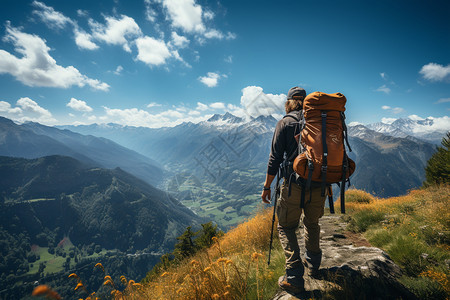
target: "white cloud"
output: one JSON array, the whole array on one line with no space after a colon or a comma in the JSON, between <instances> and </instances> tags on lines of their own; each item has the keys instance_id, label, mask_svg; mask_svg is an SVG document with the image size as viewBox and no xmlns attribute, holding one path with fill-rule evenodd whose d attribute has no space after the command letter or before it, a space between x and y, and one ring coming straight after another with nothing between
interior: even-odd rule
<instances>
[{"instance_id":1,"label":"white cloud","mask_svg":"<svg viewBox=\"0 0 450 300\"><path fill-rule=\"evenodd\" d=\"M147 107L147 108L158 107L162 106L162 105L155 102L152 102L148 104Z\"/></svg>"},{"instance_id":2,"label":"white cloud","mask_svg":"<svg viewBox=\"0 0 450 300\"><path fill-rule=\"evenodd\" d=\"M34 101L28 97L24 97L19 99L16 103L16 107L12 107L9 103L4 101L0 101L0 115L11 119L21 123L29 121L38 122L42 124L53 125L57 122L56 121L48 110L40 106Z\"/></svg>"},{"instance_id":3,"label":"white cloud","mask_svg":"<svg viewBox=\"0 0 450 300\"><path fill-rule=\"evenodd\" d=\"M171 53L168 48L164 41L155 39L151 37L145 36L136 40L136 45L138 49L138 54L137 59L149 65L158 65L165 64L167 59L171 57Z\"/></svg>"},{"instance_id":4,"label":"white cloud","mask_svg":"<svg viewBox=\"0 0 450 300\"><path fill-rule=\"evenodd\" d=\"M196 110L198 110L203 111L208 110L208 105L204 104L200 102L197 102L197 106Z\"/></svg>"},{"instance_id":5,"label":"white cloud","mask_svg":"<svg viewBox=\"0 0 450 300\"><path fill-rule=\"evenodd\" d=\"M394 118L389 118L383 117L381 120L381 122L387 124L391 124L398 119Z\"/></svg>"},{"instance_id":6,"label":"white cloud","mask_svg":"<svg viewBox=\"0 0 450 300\"><path fill-rule=\"evenodd\" d=\"M205 32L204 36L209 39L215 38L219 39L223 39L224 37L223 33L215 29L211 29L206 32Z\"/></svg>"},{"instance_id":7,"label":"white cloud","mask_svg":"<svg viewBox=\"0 0 450 300\"><path fill-rule=\"evenodd\" d=\"M121 45L126 52L131 52L131 51L128 39L132 39L142 35L140 28L137 24L133 18L121 14L120 18L111 17L105 16L106 24L104 25L99 23L91 19L89 20L89 24L92 30L92 36L96 39L112 45Z\"/></svg>"},{"instance_id":8,"label":"white cloud","mask_svg":"<svg viewBox=\"0 0 450 300\"><path fill-rule=\"evenodd\" d=\"M186 67L191 68L192 66L183 60L183 59L179 54L177 50L174 50L170 51L171 56L177 60L183 63Z\"/></svg>"},{"instance_id":9,"label":"white cloud","mask_svg":"<svg viewBox=\"0 0 450 300\"><path fill-rule=\"evenodd\" d=\"M210 108L214 109L221 110L225 109L225 104L221 102L217 102L210 104Z\"/></svg>"},{"instance_id":10,"label":"white cloud","mask_svg":"<svg viewBox=\"0 0 450 300\"><path fill-rule=\"evenodd\" d=\"M135 126L141 126L155 128L171 126L175 126L184 122L190 122L197 123L205 120L211 116L209 115L197 115L199 114L194 112L186 113L182 113L176 110L170 109L157 114L152 114L146 111L135 108L125 109L113 109L106 107L104 107L106 115L99 118L101 120L106 123L111 122L124 125Z\"/></svg>"},{"instance_id":11,"label":"white cloud","mask_svg":"<svg viewBox=\"0 0 450 300\"><path fill-rule=\"evenodd\" d=\"M442 116L444 117L437 117L433 118L433 123L429 128L430 131L437 131L446 132L450 130L450 117L446 116ZM422 129L416 129L420 131ZM430 117L427 118L430 119Z\"/></svg>"},{"instance_id":12,"label":"white cloud","mask_svg":"<svg viewBox=\"0 0 450 300\"><path fill-rule=\"evenodd\" d=\"M388 94L391 92L391 89L385 85L380 86L378 89L377 89L374 91L383 92L385 93Z\"/></svg>"},{"instance_id":13,"label":"white cloud","mask_svg":"<svg viewBox=\"0 0 450 300\"><path fill-rule=\"evenodd\" d=\"M171 34L172 38L172 41L173 45L179 48L186 48L190 41L186 38L186 37L178 35L174 30Z\"/></svg>"},{"instance_id":14,"label":"white cloud","mask_svg":"<svg viewBox=\"0 0 450 300\"><path fill-rule=\"evenodd\" d=\"M33 14L37 15L48 27L55 29L62 29L68 24L73 24L73 21L69 18L65 16L61 13L56 11L51 7L46 6L43 2L33 1L32 4L37 10L33 10Z\"/></svg>"},{"instance_id":15,"label":"white cloud","mask_svg":"<svg viewBox=\"0 0 450 300\"><path fill-rule=\"evenodd\" d=\"M236 39L237 35L236 34L231 32L227 32L227 35L224 37L228 40L231 40Z\"/></svg>"},{"instance_id":16,"label":"white cloud","mask_svg":"<svg viewBox=\"0 0 450 300\"><path fill-rule=\"evenodd\" d=\"M234 56L230 55L223 60L228 63L232 63L233 61L233 57Z\"/></svg>"},{"instance_id":17,"label":"white cloud","mask_svg":"<svg viewBox=\"0 0 450 300\"><path fill-rule=\"evenodd\" d=\"M201 115L201 112L194 110L190 110L188 113L188 115L195 116Z\"/></svg>"},{"instance_id":18,"label":"white cloud","mask_svg":"<svg viewBox=\"0 0 450 300\"><path fill-rule=\"evenodd\" d=\"M15 51L22 55L21 59L4 50L0 50L0 73L7 73L12 75L19 81L29 86L68 88L75 85L81 87L88 85L95 89L106 91L109 89L109 85L98 80L90 78L81 74L74 66L63 67L57 64L55 60L49 53L50 49L46 44L44 40L37 36L21 32L19 29L12 27L7 22L5 41L10 42L14 44Z\"/></svg>"},{"instance_id":19,"label":"white cloud","mask_svg":"<svg viewBox=\"0 0 450 300\"><path fill-rule=\"evenodd\" d=\"M381 78L383 79L387 79L387 77L386 73L382 72L383 73L380 73Z\"/></svg>"},{"instance_id":20,"label":"white cloud","mask_svg":"<svg viewBox=\"0 0 450 300\"><path fill-rule=\"evenodd\" d=\"M262 88L257 86L249 86L241 90L243 94L241 97L241 106L245 115L256 117L262 115L266 116L271 115L275 115L284 114L284 106L286 99L286 95L282 94L265 94Z\"/></svg>"},{"instance_id":21,"label":"white cloud","mask_svg":"<svg viewBox=\"0 0 450 300\"><path fill-rule=\"evenodd\" d=\"M392 108L392 112L395 114L401 113L404 112L404 109L400 107L394 107L396 108Z\"/></svg>"},{"instance_id":22,"label":"white cloud","mask_svg":"<svg viewBox=\"0 0 450 300\"><path fill-rule=\"evenodd\" d=\"M420 117L417 115L411 115L407 117L410 119L416 121L425 120L425 119Z\"/></svg>"},{"instance_id":23,"label":"white cloud","mask_svg":"<svg viewBox=\"0 0 450 300\"><path fill-rule=\"evenodd\" d=\"M203 18L206 20L211 20L213 19L215 15L212 11L206 10L203 13Z\"/></svg>"},{"instance_id":24,"label":"white cloud","mask_svg":"<svg viewBox=\"0 0 450 300\"><path fill-rule=\"evenodd\" d=\"M146 19L151 22L154 22L156 19L157 14L155 10L152 7L152 1L150 0L144 0L145 6L146 11L145 12Z\"/></svg>"},{"instance_id":25,"label":"white cloud","mask_svg":"<svg viewBox=\"0 0 450 300\"><path fill-rule=\"evenodd\" d=\"M434 103L438 104L442 103L446 103L450 102L450 98L442 98L440 99L436 102Z\"/></svg>"},{"instance_id":26,"label":"white cloud","mask_svg":"<svg viewBox=\"0 0 450 300\"><path fill-rule=\"evenodd\" d=\"M204 84L209 87L215 87L218 85L218 81L220 78L221 77L220 74L212 72L208 72L206 76L202 76L197 79L200 81Z\"/></svg>"},{"instance_id":27,"label":"white cloud","mask_svg":"<svg viewBox=\"0 0 450 300\"><path fill-rule=\"evenodd\" d=\"M416 121L421 121L428 120L431 122L425 122L419 123L415 126L412 128L412 132L418 134L422 134L422 135L433 132L440 132L444 133L450 130L450 117L446 116L440 117L432 117L430 116L426 118L426 119L416 115L410 115L409 118Z\"/></svg>"},{"instance_id":28,"label":"white cloud","mask_svg":"<svg viewBox=\"0 0 450 300\"><path fill-rule=\"evenodd\" d=\"M191 33L200 33L205 31L205 26L202 20L202 8L200 4L196 4L194 0L162 0L163 6L167 11L169 20L172 22L173 27L180 28L186 32Z\"/></svg>"},{"instance_id":29,"label":"white cloud","mask_svg":"<svg viewBox=\"0 0 450 300\"><path fill-rule=\"evenodd\" d=\"M21 107L22 111L27 113L34 114L40 117L48 118L52 117L52 114L47 110L38 105L36 102L31 99L27 97L23 97L25 98L21 98L17 101L17 105Z\"/></svg>"},{"instance_id":30,"label":"white cloud","mask_svg":"<svg viewBox=\"0 0 450 300\"><path fill-rule=\"evenodd\" d=\"M447 79L448 80L450 76L450 64L446 66L441 65L436 63L430 63L428 64L423 66L419 72L423 77L425 79L431 81L443 81Z\"/></svg>"},{"instance_id":31,"label":"white cloud","mask_svg":"<svg viewBox=\"0 0 450 300\"><path fill-rule=\"evenodd\" d=\"M74 110L82 112L91 112L94 110L89 106L88 106L86 102L82 100L78 100L74 98L71 98L70 102L66 104L66 106L71 108Z\"/></svg>"},{"instance_id":32,"label":"white cloud","mask_svg":"<svg viewBox=\"0 0 450 300\"><path fill-rule=\"evenodd\" d=\"M77 28L74 29L75 41L76 45L81 49L94 50L98 49L100 47L92 41L93 36Z\"/></svg>"},{"instance_id":33,"label":"white cloud","mask_svg":"<svg viewBox=\"0 0 450 300\"><path fill-rule=\"evenodd\" d=\"M85 30L80 29L77 23L71 19L65 16L61 13L54 10L54 8L46 6L46 5L40 2L34 1L32 5L42 10L34 10L33 13L39 16L42 21L50 28L62 29L68 24L72 24L75 40L75 42L80 49L95 50L99 48L99 46L93 42L93 36L84 31ZM86 17L89 13L86 11L78 9L77 12L78 16L82 17Z\"/></svg>"},{"instance_id":34,"label":"white cloud","mask_svg":"<svg viewBox=\"0 0 450 300\"><path fill-rule=\"evenodd\" d=\"M8 117L12 116L16 116L22 113L22 109L19 107L12 108L12 107L9 103L4 101L0 101L0 113L4 116Z\"/></svg>"},{"instance_id":35,"label":"white cloud","mask_svg":"<svg viewBox=\"0 0 450 300\"><path fill-rule=\"evenodd\" d=\"M229 40L234 39L236 38L236 34L229 32L226 35L222 33L222 32L216 29L210 29L204 33L204 37L208 39L212 39L215 38L220 40L225 38L225 39Z\"/></svg>"},{"instance_id":36,"label":"white cloud","mask_svg":"<svg viewBox=\"0 0 450 300\"><path fill-rule=\"evenodd\" d=\"M381 108L384 110L387 110L391 112L392 113L396 114L404 112L404 109L400 107L393 107L385 105L384 104Z\"/></svg>"},{"instance_id":37,"label":"white cloud","mask_svg":"<svg viewBox=\"0 0 450 300\"><path fill-rule=\"evenodd\" d=\"M77 15L80 17L87 17L89 14L87 10L78 9L77 11Z\"/></svg>"},{"instance_id":38,"label":"white cloud","mask_svg":"<svg viewBox=\"0 0 450 300\"><path fill-rule=\"evenodd\" d=\"M113 73L116 75L120 75L123 70L123 68L120 64L119 67L118 65L116 69Z\"/></svg>"}]
</instances>

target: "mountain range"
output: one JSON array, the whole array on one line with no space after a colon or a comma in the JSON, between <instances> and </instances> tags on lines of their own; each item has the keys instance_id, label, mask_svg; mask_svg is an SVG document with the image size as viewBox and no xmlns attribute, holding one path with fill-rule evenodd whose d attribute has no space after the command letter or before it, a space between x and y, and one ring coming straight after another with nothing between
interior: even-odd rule
<instances>
[{"instance_id":1,"label":"mountain range","mask_svg":"<svg viewBox=\"0 0 450 300\"><path fill-rule=\"evenodd\" d=\"M430 117L425 119L421 119L401 118L389 123L380 122L366 125L366 127L380 133L396 137L411 137L426 141L435 144L440 145L443 137L445 136L446 132L450 130L450 122L447 117L447 124L438 124L434 118Z\"/></svg>"},{"instance_id":2,"label":"mountain range","mask_svg":"<svg viewBox=\"0 0 450 300\"><path fill-rule=\"evenodd\" d=\"M107 139L90 135L84 135L67 130L63 130L31 122L26 123L19 125L8 119L0 117L0 155L7 156L27 158L37 158L50 155L58 155L69 156L89 165L107 168L114 168L119 167L153 185L157 185L161 180L163 173L162 169L156 161Z\"/></svg>"},{"instance_id":3,"label":"mountain range","mask_svg":"<svg viewBox=\"0 0 450 300\"><path fill-rule=\"evenodd\" d=\"M277 120L271 116L262 116L245 120L227 113L223 115L215 115L206 121L197 124L184 123L174 127L158 128L131 127L114 124L66 126L62 127L81 133L110 138L123 145L161 162L169 173L180 169L194 173L198 176L205 175L207 179L212 178L227 190L240 196L246 196L238 190L257 194L263 181L273 133ZM424 165L435 150L435 146L426 140L406 134L415 132L412 128L431 125L433 120L423 121L404 120L400 119L391 124L391 132L404 132L397 136L380 131L386 131L388 127L358 125L349 127L350 141L354 152L349 155L357 161L357 169L351 181L355 187L368 191L378 196L397 196L405 193L410 189L420 186L424 179ZM236 186L233 180L233 172L247 170L257 168L260 175L256 178L240 178L241 185ZM438 131L429 133L428 137L442 138L443 134ZM146 147L152 142L155 147Z\"/></svg>"},{"instance_id":4,"label":"mountain range","mask_svg":"<svg viewBox=\"0 0 450 300\"><path fill-rule=\"evenodd\" d=\"M2 212L1 227L8 230L13 226L21 228L31 234L31 239L35 240L32 232L43 232L45 228L52 230L59 227L60 233L69 235L74 244L89 244L93 242L107 249L118 249L124 252L131 247L140 250L149 247L154 251L170 248L165 243L173 243L178 233L188 226L197 223L200 219L168 194L150 185L119 168L111 169L93 168L69 157L53 155L34 159L15 158L0 156L0 183ZM58 234L55 240L60 240L64 237Z\"/></svg>"}]
</instances>

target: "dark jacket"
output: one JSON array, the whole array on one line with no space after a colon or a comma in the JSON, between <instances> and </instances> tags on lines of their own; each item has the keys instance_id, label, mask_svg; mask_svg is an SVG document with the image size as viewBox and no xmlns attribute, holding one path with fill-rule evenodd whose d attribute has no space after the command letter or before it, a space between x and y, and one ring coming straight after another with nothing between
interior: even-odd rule
<instances>
[{"instance_id":1,"label":"dark jacket","mask_svg":"<svg viewBox=\"0 0 450 300\"><path fill-rule=\"evenodd\" d=\"M292 157L291 161L297 156L292 154L298 151L298 144L294 136L300 132L299 124L297 120L289 115L295 115L299 121L301 118L301 113L298 111L292 111L277 123L274 133L272 141L271 151L268 164L268 168L267 173L270 175L276 175L278 171L280 165L283 161L285 156L288 158Z\"/></svg>"}]
</instances>

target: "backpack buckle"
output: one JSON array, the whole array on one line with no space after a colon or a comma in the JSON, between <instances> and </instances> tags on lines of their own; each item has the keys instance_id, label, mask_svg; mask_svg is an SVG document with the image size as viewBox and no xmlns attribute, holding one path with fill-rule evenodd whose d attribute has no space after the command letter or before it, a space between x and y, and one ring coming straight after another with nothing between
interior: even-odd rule
<instances>
[{"instance_id":1,"label":"backpack buckle","mask_svg":"<svg viewBox=\"0 0 450 300\"><path fill-rule=\"evenodd\" d=\"M322 118L323 118L327 116L327 112L325 111L321 111L321 114Z\"/></svg>"},{"instance_id":2,"label":"backpack buckle","mask_svg":"<svg viewBox=\"0 0 450 300\"><path fill-rule=\"evenodd\" d=\"M327 166L322 166L321 169L321 171L325 173L326 171L327 173Z\"/></svg>"}]
</instances>

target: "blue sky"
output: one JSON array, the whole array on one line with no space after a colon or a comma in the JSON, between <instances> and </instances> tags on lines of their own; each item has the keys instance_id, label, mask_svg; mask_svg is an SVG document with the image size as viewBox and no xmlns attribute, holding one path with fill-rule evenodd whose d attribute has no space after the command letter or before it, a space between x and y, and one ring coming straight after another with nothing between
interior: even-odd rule
<instances>
[{"instance_id":1,"label":"blue sky","mask_svg":"<svg viewBox=\"0 0 450 300\"><path fill-rule=\"evenodd\" d=\"M373 123L383 120L387 122L399 117L424 118L431 116L450 129L450 3L446 1L205 1L190 0L40 1L3 0L0 16L0 115L20 121L32 120L47 124L82 124L112 122L128 125L156 127L176 125L184 121L198 122L215 113L231 112L239 116L265 114L280 116L287 90L294 85L302 86L308 91L341 92L348 97L347 114L349 122Z\"/></svg>"}]
</instances>

